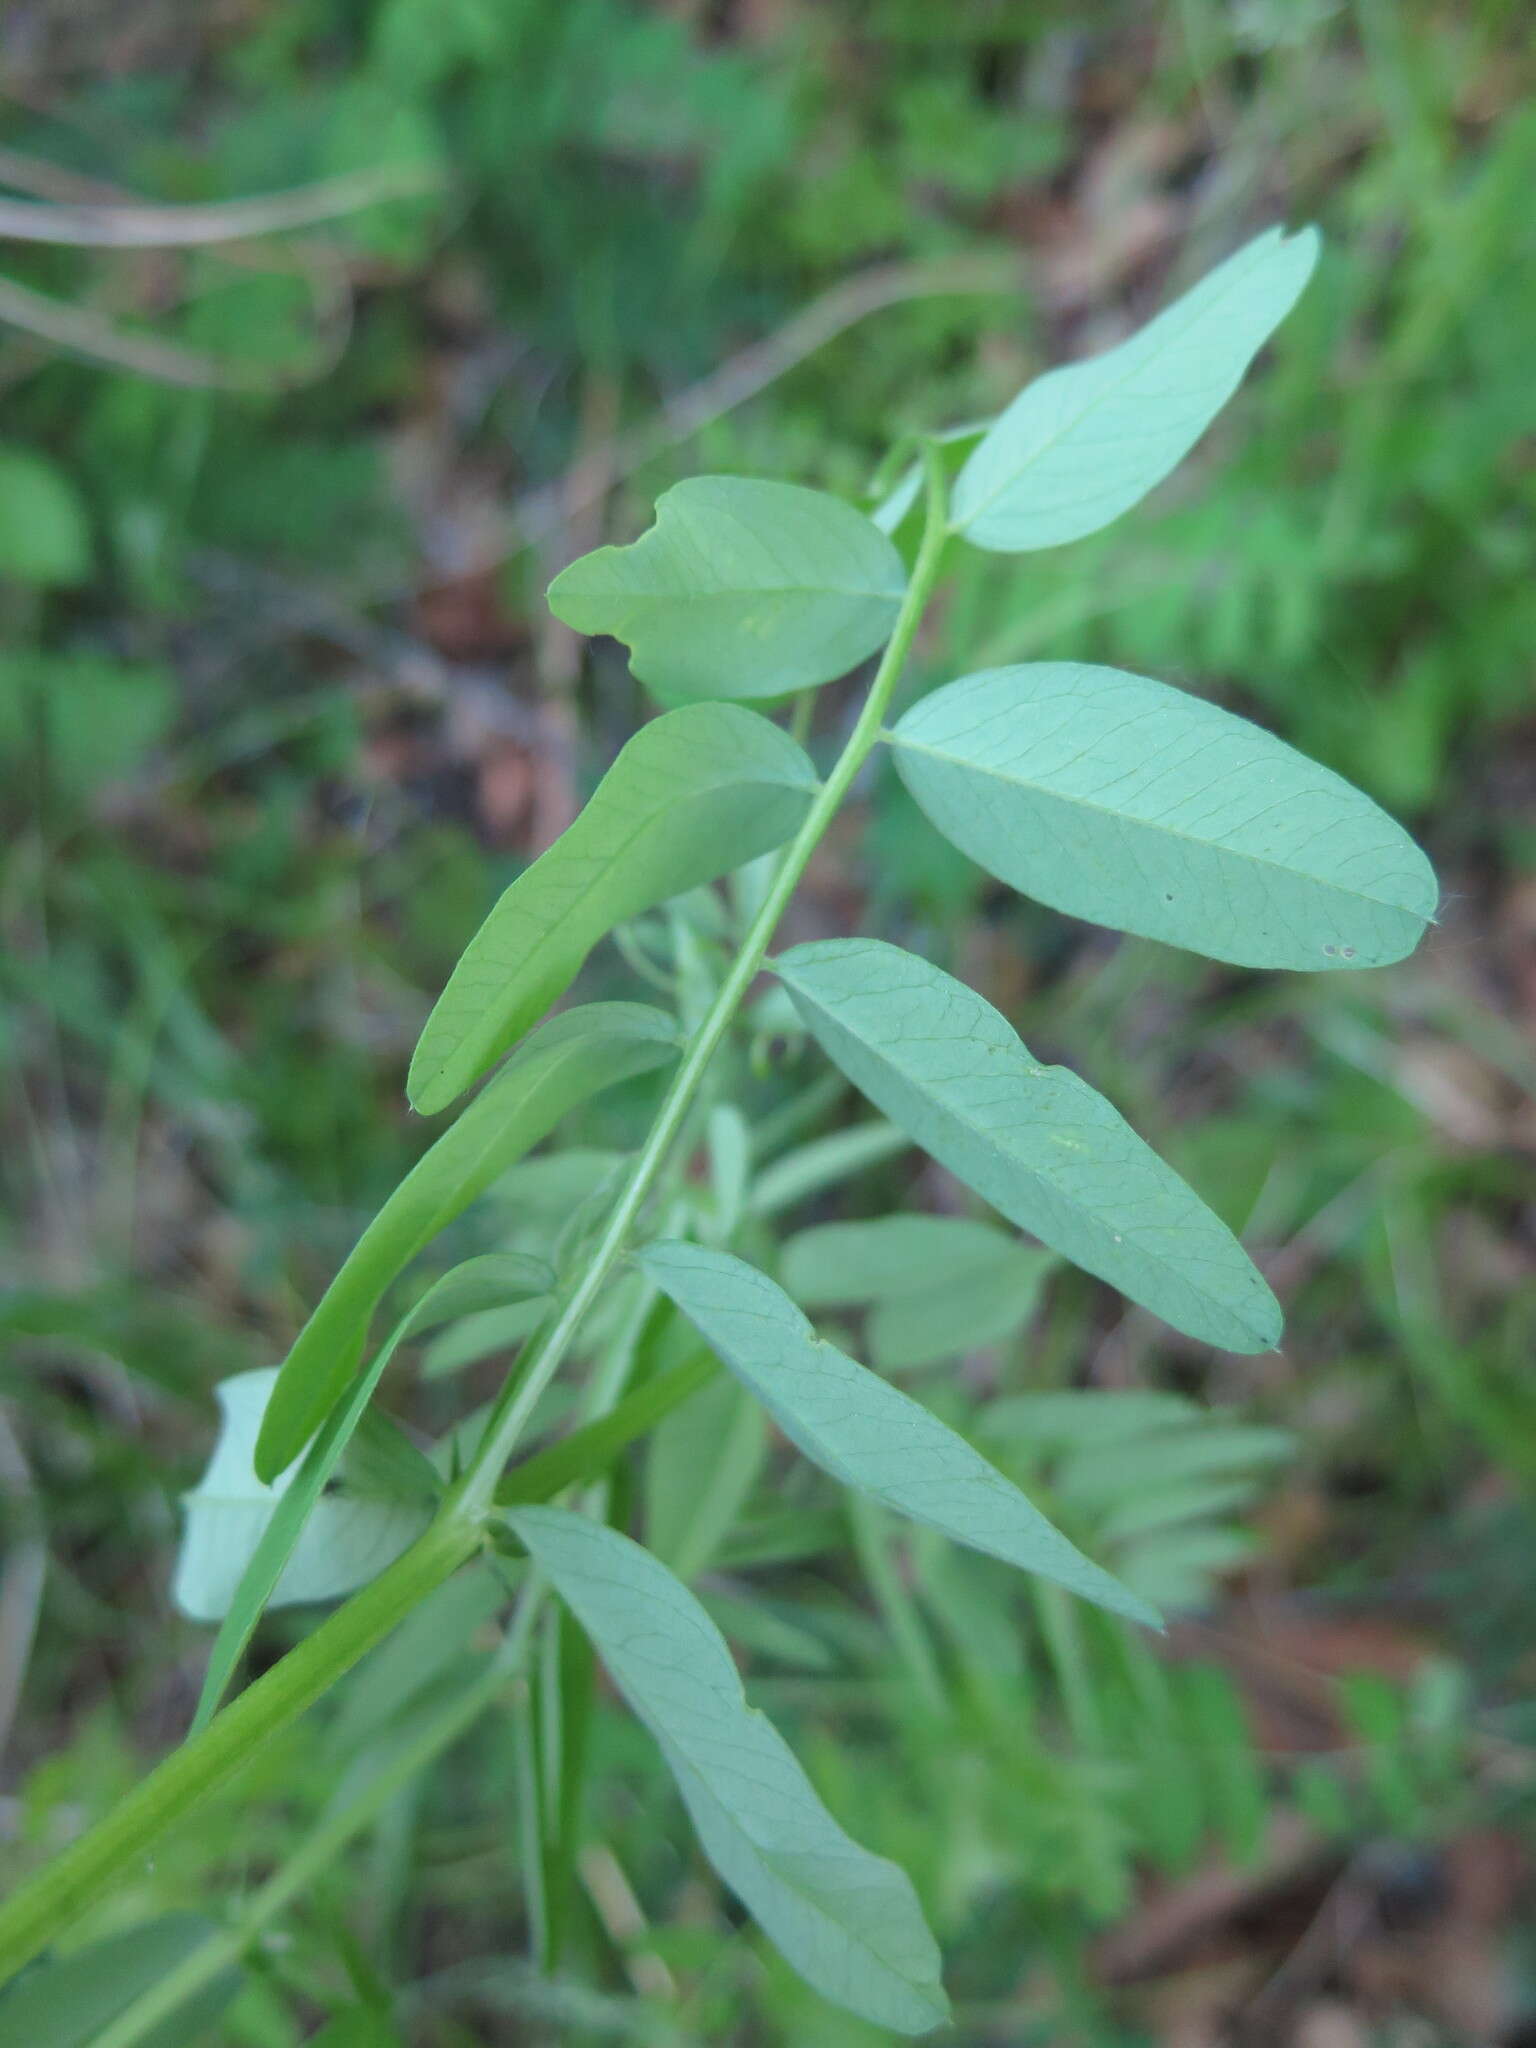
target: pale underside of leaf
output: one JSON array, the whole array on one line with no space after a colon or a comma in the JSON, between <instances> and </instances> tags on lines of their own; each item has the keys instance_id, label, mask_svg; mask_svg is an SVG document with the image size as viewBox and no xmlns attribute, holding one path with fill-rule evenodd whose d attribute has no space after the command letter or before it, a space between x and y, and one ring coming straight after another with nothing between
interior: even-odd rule
<instances>
[{"instance_id":1,"label":"pale underside of leaf","mask_svg":"<svg viewBox=\"0 0 1536 2048\"><path fill-rule=\"evenodd\" d=\"M800 486L730 477L701 477L677 485L658 500L655 526L631 546L603 548L571 565L551 586L548 600L555 614L581 633L608 633L629 644L635 674L668 701L770 697L828 682L868 656L889 636L905 587L905 569L892 543L870 520L840 501Z\"/></svg>"},{"instance_id":2,"label":"pale underside of leaf","mask_svg":"<svg viewBox=\"0 0 1536 2048\"><path fill-rule=\"evenodd\" d=\"M1100 1095L1073 1072L1036 1063L1001 1014L963 983L896 947L872 940L823 941L791 949L773 963L813 1035L854 1084L888 1117L1011 1221L1192 1336L1242 1353L1268 1349L1278 1340L1282 1320L1274 1297L1231 1233Z\"/></svg>"},{"instance_id":3,"label":"pale underside of leaf","mask_svg":"<svg viewBox=\"0 0 1536 2048\"><path fill-rule=\"evenodd\" d=\"M819 1992L878 2024L906 2033L924 2032L947 2017L936 1949L906 1874L848 1838L822 1804L791 1751L762 1715L748 1707L729 1648L697 1600L649 1553L607 1526L558 1508L514 1510L508 1521L586 1629L620 1691L657 1740L676 1778L707 1856L793 1965Z\"/></svg>"},{"instance_id":4,"label":"pale underside of leaf","mask_svg":"<svg viewBox=\"0 0 1536 2048\"><path fill-rule=\"evenodd\" d=\"M185 1499L186 1518L173 1589L176 1604L190 1619L205 1622L219 1620L227 1613L291 1478L269 1487L257 1479L251 1459L257 1431L278 1376L276 1369L259 1369L226 1379L217 1389L222 1428L204 1479ZM345 1497L315 1499L307 1521L263 1594L263 1603L276 1606L338 1598L383 1570L423 1528L430 1512L419 1505Z\"/></svg>"},{"instance_id":5,"label":"pale underside of leaf","mask_svg":"<svg viewBox=\"0 0 1536 2048\"><path fill-rule=\"evenodd\" d=\"M295 1457L338 1399L355 1372L374 1312L387 1286L427 1243L541 1138L580 1100L675 1057L677 1044L672 1020L646 1005L614 1003L588 1005L555 1017L535 1032L422 1158L376 1215L330 1284L290 1352L262 1426L254 1462L263 1479L271 1479Z\"/></svg>"},{"instance_id":6,"label":"pale underside of leaf","mask_svg":"<svg viewBox=\"0 0 1536 2048\"><path fill-rule=\"evenodd\" d=\"M219 1393L225 1424L209 1475L191 1498L177 1571L178 1601L193 1620L221 1619L221 1628L210 1652L192 1733L212 1716L267 1606L331 1595L363 1581L395 1555L358 1555L349 1583L318 1589L300 1554L307 1539L311 1551L329 1557L339 1516L355 1508L346 1525L356 1531L375 1523L385 1539L381 1551L402 1532L407 1541L424 1522L414 1503L343 1500L325 1493L394 1354L402 1343L446 1322L522 1297L540 1299L553 1284L554 1274L542 1261L517 1252L472 1258L442 1276L400 1321L299 1461L271 1488L257 1480L249 1456L277 1373L259 1373L260 1399L254 1384L240 1395ZM224 1493L224 1513L214 1517L206 1499L216 1478ZM231 1571L239 1573L228 1592Z\"/></svg>"},{"instance_id":7,"label":"pale underside of leaf","mask_svg":"<svg viewBox=\"0 0 1536 2048\"><path fill-rule=\"evenodd\" d=\"M1254 725L1183 691L1108 667L1049 662L982 672L944 687L913 706L889 737L901 778L938 831L997 878L1061 911L1247 967L1327 970L1372 966L1400 959L1415 946L1437 905L1437 887L1427 860L1401 828L1361 792Z\"/></svg>"},{"instance_id":8,"label":"pale underside of leaf","mask_svg":"<svg viewBox=\"0 0 1536 2048\"><path fill-rule=\"evenodd\" d=\"M760 1272L732 1255L681 1242L651 1244L638 1258L645 1271L691 1321L733 1374L765 1405L785 1433L808 1457L839 1480L911 1519L933 1526L956 1541L1043 1576L1117 1613L1157 1626L1157 1616L1061 1535L1005 1475L927 1409L821 1339L785 1292Z\"/></svg>"},{"instance_id":9,"label":"pale underside of leaf","mask_svg":"<svg viewBox=\"0 0 1536 2048\"><path fill-rule=\"evenodd\" d=\"M1289 238L1278 227L1256 237L1127 341L1098 357L1054 370L1029 384L997 420L961 471L954 494L950 524L976 546L1008 553L1058 545L1093 533L1134 505L1177 466L1236 389L1256 353L1295 303L1315 267L1319 244L1312 228Z\"/></svg>"},{"instance_id":10,"label":"pale underside of leaf","mask_svg":"<svg viewBox=\"0 0 1536 2048\"><path fill-rule=\"evenodd\" d=\"M813 766L792 738L755 713L734 705L699 704L672 711L646 725L626 745L578 818L505 892L468 945L423 1030L411 1064L408 1091L413 1106L426 1115L445 1108L569 986L594 945L619 923L750 861L790 837L803 819L817 784Z\"/></svg>"}]
</instances>

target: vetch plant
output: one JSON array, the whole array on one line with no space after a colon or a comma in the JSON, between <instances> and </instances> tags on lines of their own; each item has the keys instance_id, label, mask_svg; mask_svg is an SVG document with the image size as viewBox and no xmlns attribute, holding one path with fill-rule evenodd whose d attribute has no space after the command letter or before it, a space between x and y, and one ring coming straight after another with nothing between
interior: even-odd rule
<instances>
[{"instance_id":1,"label":"vetch plant","mask_svg":"<svg viewBox=\"0 0 1536 2048\"><path fill-rule=\"evenodd\" d=\"M628 1535L615 1474L630 1447L693 1401L726 1397L750 1457L766 1411L792 1446L859 1496L1140 1625L1158 1624L1146 1600L1076 1546L970 1442L885 1377L1016 1329L1054 1257L1075 1263L1191 1338L1239 1352L1262 1352L1280 1337L1280 1307L1235 1236L1081 1075L1038 1063L997 1008L923 958L871 937L770 949L805 866L877 745L940 833L1001 881L1055 909L1247 967L1336 970L1403 958L1433 917L1437 885L1424 856L1370 800L1252 724L1158 681L1073 662L1001 668L947 682L887 726L894 695L950 546L1019 553L1088 535L1137 504L1196 442L1305 285L1318 255L1315 233L1260 235L1118 349L1039 378L992 424L923 442L915 467L874 519L817 492L779 483L701 477L666 493L648 534L577 561L551 587L551 608L580 631L618 636L665 710L631 738L573 826L511 886L473 937L420 1035L408 1088L419 1112L443 1114L504 1059L381 1210L333 1280L273 1382L226 1388L226 1436L191 1507L178 1586L189 1612L222 1616L193 1733L132 1794L0 1908L0 1966L16 1970L151 1852L156 1839L476 1555L488 1554L517 1591L513 1619L475 1713L524 1683L555 1596L662 1750L708 1860L793 1966L823 1995L890 2029L917 2034L946 2017L937 1951L908 1878L846 1835L779 1734L749 1703L720 1630L682 1577ZM401 1273L467 1205L494 1188L514 1210L530 1150L585 1098L637 1074L670 1073L643 1141L627 1160L572 1160L570 1207L540 1246L475 1259L443 1276L369 1356L377 1311ZM716 1057L738 1021L759 1035L791 1016L885 1120L775 1160L716 1088ZM521 1827L531 1926L546 1960L558 1951L580 1791L583 1662L560 1657L540 1668L543 1766L528 1773ZM770 1215L906 1141L940 1161L1002 1220L894 1217L798 1232L771 1277L735 1250L766 1243ZM370 1404L397 1348L436 1325L468 1356L485 1320L522 1350L493 1403L428 1455ZM675 1017L647 1004L594 1003L545 1017L607 934L729 874L737 878L709 949L675 919ZM832 680L882 650L845 745L825 774L763 709ZM260 1613L274 1600L330 1596L392 1559L276 1665L222 1706ZM864 1305L874 1371L818 1335L805 1309ZM197 1995L231 1958L224 1936L177 1965L175 1997ZM167 2010L167 1990L147 1992L115 2025L123 2048ZM574 1423L555 1430L549 1393L574 1362ZM708 1191L684 1179L684 1159L702 1141L713 1167ZM779 991L762 1012L748 999L765 971ZM463 1732L461 1709L412 1758ZM919 528L910 564L896 543L910 517ZM666 982L632 934L625 953Z\"/></svg>"}]
</instances>

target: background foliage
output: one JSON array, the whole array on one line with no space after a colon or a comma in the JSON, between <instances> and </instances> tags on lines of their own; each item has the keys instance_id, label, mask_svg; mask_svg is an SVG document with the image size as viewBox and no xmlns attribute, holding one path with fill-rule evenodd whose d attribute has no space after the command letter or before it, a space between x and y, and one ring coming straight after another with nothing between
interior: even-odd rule
<instances>
[{"instance_id":1,"label":"background foliage","mask_svg":"<svg viewBox=\"0 0 1536 2048\"><path fill-rule=\"evenodd\" d=\"M1176 483L1112 533L1021 561L964 555L920 680L1036 657L1119 662L1231 702L1362 784L1428 844L1447 892L1439 929L1409 966L1356 980L1253 978L1053 919L984 882L929 831L887 768L813 870L794 937L876 928L983 987L1042 1056L1077 1060L1254 1245L1289 1314L1283 1356L1213 1361L1062 1271L998 1274L1006 1304L921 1391L961 1427L988 1393L984 1445L1139 1591L1185 1612L1164 1659L1108 1620L860 1515L784 1459L717 1386L665 1425L634 1479L637 1527L699 1589L850 1832L910 1867L951 1962L959 2041L1509 2040L1530 2017L1529 1785L1533 1070L1532 573L1529 338L1536 324L1529 44L1515 6L1189 0L1170 10L882 0L643 6L635 0L247 0L206 13L39 5L7 20L0 178L16 196L203 204L365 171L398 193L294 232L166 251L7 242L0 300L0 699L5 1106L0 1710L9 1722L3 1856L20 1870L102 1808L187 1722L207 1641L168 1601L177 1502L207 1453L217 1377L274 1361L425 1133L403 1110L404 1059L458 949L499 890L566 823L640 710L617 651L582 658L541 604L549 574L604 537L632 538L661 489L701 469L864 490L892 430L986 415L1037 368L1113 341L1258 225L1317 218L1328 253L1265 367ZM359 2008L374 2039L846 2043L866 2038L733 1928L640 1733L600 1704L571 1949L552 1983L525 1968L515 1728L490 1719L267 1933L208 2038L278 2047ZM497 1589L470 1577L252 1775L87 1932L234 1902L307 1836L346 1756L426 1691L459 1683ZM762 1233L959 1204L953 1183L861 1143L807 1061L791 1095L742 1067L734 1093L784 1156L756 1186ZM622 1089L582 1113L575 1167L521 1170L516 1213L531 1215L633 1133L637 1102ZM496 1372L422 1347L409 1417L444 1426ZM696 905L636 937L681 977L719 938ZM504 1243L512 1192L454 1229L459 1254ZM878 1277L843 1317L911 1331ZM697 1172L731 1202L729 1122ZM725 1444L709 1494L681 1511L703 1445ZM598 956L592 993L629 993L621 963ZM853 1146L835 1179L800 1144ZM72 309L70 351L36 308Z\"/></svg>"}]
</instances>

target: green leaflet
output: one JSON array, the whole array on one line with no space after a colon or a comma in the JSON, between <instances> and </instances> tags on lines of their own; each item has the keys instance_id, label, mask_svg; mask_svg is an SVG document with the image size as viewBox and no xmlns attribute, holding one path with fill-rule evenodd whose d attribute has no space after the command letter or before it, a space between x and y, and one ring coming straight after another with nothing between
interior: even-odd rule
<instances>
[{"instance_id":1,"label":"green leaflet","mask_svg":"<svg viewBox=\"0 0 1536 2048\"><path fill-rule=\"evenodd\" d=\"M791 1964L822 1994L877 2024L911 2035L935 2027L948 2016L936 1948L906 1874L853 1842L827 1812L786 1743L761 1713L748 1708L729 1648L698 1602L663 1565L630 1539L591 1519L544 1506L514 1511L507 1519L593 1640L617 1687L660 1745L711 1863Z\"/></svg>"},{"instance_id":2,"label":"green leaflet","mask_svg":"<svg viewBox=\"0 0 1536 2048\"><path fill-rule=\"evenodd\" d=\"M1190 1335L1241 1353L1268 1349L1277 1342L1283 1321L1274 1297L1231 1233L1100 1095L1068 1069L1038 1066L998 1011L962 983L894 945L856 939L799 945L773 963L807 1025L834 1061L880 1110L1009 1219Z\"/></svg>"},{"instance_id":3,"label":"green leaflet","mask_svg":"<svg viewBox=\"0 0 1536 2048\"><path fill-rule=\"evenodd\" d=\"M732 705L699 704L668 713L644 726L625 746L579 816L562 836L506 890L468 945L425 1025L412 1060L407 1091L415 1109L430 1115L446 1107L566 990L591 950L616 924L752 860L790 837L800 824L816 786L815 769L794 740L757 714Z\"/></svg>"},{"instance_id":4,"label":"green leaflet","mask_svg":"<svg viewBox=\"0 0 1536 2048\"><path fill-rule=\"evenodd\" d=\"M739 1258L679 1241L662 1241L638 1254L639 1263L806 1455L844 1484L966 1545L1052 1580L1113 1612L1157 1626L1158 1617L1060 1534L1001 1472L929 1411L820 1338L784 1290Z\"/></svg>"},{"instance_id":5,"label":"green leaflet","mask_svg":"<svg viewBox=\"0 0 1536 2048\"><path fill-rule=\"evenodd\" d=\"M1043 1278L1056 1261L991 1224L968 1218L899 1213L867 1222L841 1222L811 1227L790 1239L782 1249L781 1276L786 1292L807 1309L844 1303L870 1303L865 1338L873 1364L885 1371L908 1370L998 1342L1032 1313Z\"/></svg>"},{"instance_id":6,"label":"green leaflet","mask_svg":"<svg viewBox=\"0 0 1536 2048\"><path fill-rule=\"evenodd\" d=\"M889 737L901 778L936 828L996 877L1058 910L1248 967L1316 969L1368 967L1399 959L1415 947L1437 904L1434 871L1406 833L1364 794L1251 723L1175 688L1103 666L1050 662L981 672L946 686L912 706Z\"/></svg>"},{"instance_id":7,"label":"green leaflet","mask_svg":"<svg viewBox=\"0 0 1536 2048\"><path fill-rule=\"evenodd\" d=\"M291 1349L263 1421L255 1456L256 1474L268 1482L297 1455L351 1380L366 1341L369 1322L387 1286L430 1240L539 1140L579 1101L676 1055L673 1023L661 1013L642 1004L592 1004L558 1015L539 1028L428 1151L390 1196L346 1259Z\"/></svg>"},{"instance_id":8,"label":"green leaflet","mask_svg":"<svg viewBox=\"0 0 1536 2048\"><path fill-rule=\"evenodd\" d=\"M1127 341L1098 357L1051 371L1027 386L997 420L961 469L952 502L951 527L980 548L1009 552L1054 546L1096 532L1139 501L1179 463L1234 392L1257 352L1295 303L1315 267L1320 245L1314 228L1288 238L1278 226L1256 237Z\"/></svg>"},{"instance_id":9,"label":"green leaflet","mask_svg":"<svg viewBox=\"0 0 1536 2048\"><path fill-rule=\"evenodd\" d=\"M219 1393L225 1423L206 1478L190 1498L175 1582L176 1603L194 1620L223 1619L210 1653L191 1733L204 1726L220 1702L262 1613L268 1605L332 1597L372 1577L418 1530L426 1517L402 1502L322 1497L392 1356L402 1343L426 1330L506 1301L546 1295L555 1277L541 1261L513 1252L468 1260L441 1277L398 1323L344 1402L334 1409L300 1464L270 1488L255 1477L250 1454L277 1372L256 1372L225 1382Z\"/></svg>"},{"instance_id":10,"label":"green leaflet","mask_svg":"<svg viewBox=\"0 0 1536 2048\"><path fill-rule=\"evenodd\" d=\"M830 681L870 655L889 635L906 585L905 569L892 541L862 514L837 499L800 486L730 477L701 477L679 483L657 501L655 526L629 547L604 547L570 565L552 584L547 598L554 614L581 633L608 633L630 645L634 673L666 700L774 697Z\"/></svg>"}]
</instances>

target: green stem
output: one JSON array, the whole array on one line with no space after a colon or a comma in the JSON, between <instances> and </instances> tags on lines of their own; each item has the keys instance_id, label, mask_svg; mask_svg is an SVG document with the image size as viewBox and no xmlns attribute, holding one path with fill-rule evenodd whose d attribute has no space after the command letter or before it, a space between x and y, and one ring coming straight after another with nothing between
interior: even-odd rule
<instances>
[{"instance_id":1,"label":"green stem","mask_svg":"<svg viewBox=\"0 0 1536 2048\"><path fill-rule=\"evenodd\" d=\"M222 1710L201 1734L174 1751L117 1806L0 1906L0 1984L5 1981L146 1855L152 1843L201 1800L227 1782L262 1743L294 1721L480 1545L480 1531L457 1520L441 1518L395 1562Z\"/></svg>"},{"instance_id":2,"label":"green stem","mask_svg":"<svg viewBox=\"0 0 1536 2048\"><path fill-rule=\"evenodd\" d=\"M767 953L774 931L807 863L872 748L935 583L946 535L946 483L938 450L926 450L928 492L924 531L913 572L890 639L850 737L784 857L728 975L696 1030L584 1273L494 1409L478 1454L426 1533L373 1583L364 1588L169 1757L107 1816L0 1906L0 1984L97 1900L200 1800L229 1780L259 1744L290 1724L480 1546L502 1471L530 1417L617 1260L678 1136L703 1077Z\"/></svg>"},{"instance_id":3,"label":"green stem","mask_svg":"<svg viewBox=\"0 0 1536 2048\"><path fill-rule=\"evenodd\" d=\"M95 2048L132 2048L250 1949L265 1927L316 1878L350 1840L379 1815L396 1793L463 1735L506 1686L525 1650L539 1607L540 1585L532 1582L503 1643L486 1668L351 1798L323 1817L312 1834L254 1895L234 1926L215 1933L122 2011L95 2043Z\"/></svg>"},{"instance_id":4,"label":"green stem","mask_svg":"<svg viewBox=\"0 0 1536 2048\"><path fill-rule=\"evenodd\" d=\"M534 1409L560 1367L581 1324L625 1248L633 1226L663 1166L706 1071L762 965L780 919L805 868L881 732L883 720L934 586L946 534L946 480L939 451L931 445L925 452L928 490L924 532L909 584L890 639L850 737L789 846L731 968L688 1045L650 1131L578 1281L491 1418L478 1453L459 1488L457 1510L478 1519L489 1509L501 1474Z\"/></svg>"}]
</instances>

